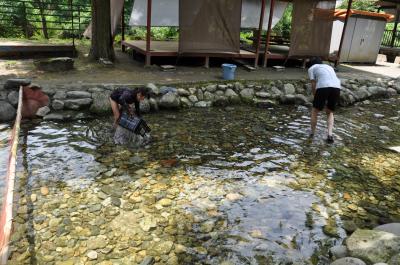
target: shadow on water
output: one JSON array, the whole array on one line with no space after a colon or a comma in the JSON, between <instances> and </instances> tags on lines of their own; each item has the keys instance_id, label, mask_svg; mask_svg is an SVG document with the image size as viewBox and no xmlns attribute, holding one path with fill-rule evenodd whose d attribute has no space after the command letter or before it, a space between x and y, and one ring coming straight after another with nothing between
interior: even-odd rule
<instances>
[{"instance_id":1,"label":"shadow on water","mask_svg":"<svg viewBox=\"0 0 400 265\"><path fill-rule=\"evenodd\" d=\"M342 109L338 111L334 146L324 143L326 125L322 118L316 138L308 140L309 110L303 107L276 107L266 110L244 107L176 112L162 112L146 117L152 128L154 141L151 145L137 150L112 145L108 119L98 119L91 121L75 121L69 124L42 121L25 131L24 160L23 166L29 177L19 183L21 188L20 204L24 206L24 199L28 207L27 230L23 230L24 224L17 222L16 232L29 233L28 242L14 240L11 262L54 264L61 260L75 264L109 262L138 265L146 256L154 256L158 264L327 264L327 248L341 243L346 236L344 221L353 220L358 227L369 227L376 223L397 219L399 215L398 169L399 157L383 150L390 144L400 144L400 137L396 132L400 128L398 102L394 99L371 105ZM379 110L386 118L376 119L373 114ZM390 127L392 131L379 129L379 125ZM41 192L43 187L49 188L48 195ZM23 253L25 246L29 246L30 254Z\"/></svg>"}]
</instances>

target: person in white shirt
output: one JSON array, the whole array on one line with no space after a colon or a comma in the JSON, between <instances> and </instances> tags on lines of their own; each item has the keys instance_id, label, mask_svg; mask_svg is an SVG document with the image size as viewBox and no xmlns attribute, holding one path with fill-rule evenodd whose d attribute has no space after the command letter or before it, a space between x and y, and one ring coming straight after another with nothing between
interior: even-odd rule
<instances>
[{"instance_id":1,"label":"person in white shirt","mask_svg":"<svg viewBox=\"0 0 400 265\"><path fill-rule=\"evenodd\" d=\"M327 142L332 143L334 142L333 135L334 117L333 113L340 98L340 94L341 82L337 77L334 70L331 66L327 65L322 62L321 58L317 57L313 57L310 61L310 67L308 70L308 74L311 81L312 90L313 96L314 94L313 107L311 117L311 132L310 137L313 137L315 133L317 122L318 117L318 113L326 107L327 121L328 125Z\"/></svg>"}]
</instances>

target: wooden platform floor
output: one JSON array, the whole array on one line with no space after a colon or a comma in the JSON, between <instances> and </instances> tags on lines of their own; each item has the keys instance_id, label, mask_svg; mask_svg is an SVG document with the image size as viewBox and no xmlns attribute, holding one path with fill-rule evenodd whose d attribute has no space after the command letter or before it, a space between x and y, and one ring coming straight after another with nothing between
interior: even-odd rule
<instances>
[{"instance_id":1,"label":"wooden platform floor","mask_svg":"<svg viewBox=\"0 0 400 265\"><path fill-rule=\"evenodd\" d=\"M150 46L151 56L170 56L172 57L180 55L178 51L179 42L175 41L152 41ZM240 53L221 52L217 52L213 53L214 52L200 53L187 53L183 54L184 56L203 57L207 56L212 57L223 57L246 58L255 58L255 53L245 50L240 50ZM130 40L126 40L121 43L125 46L133 49L138 52L142 54L146 54L146 42L144 41Z\"/></svg>"},{"instance_id":2,"label":"wooden platform floor","mask_svg":"<svg viewBox=\"0 0 400 265\"><path fill-rule=\"evenodd\" d=\"M73 56L75 49L74 45L72 43L66 44L49 43L45 43L26 41L18 41L0 40L0 58L30 58L43 57L66 56Z\"/></svg>"}]
</instances>

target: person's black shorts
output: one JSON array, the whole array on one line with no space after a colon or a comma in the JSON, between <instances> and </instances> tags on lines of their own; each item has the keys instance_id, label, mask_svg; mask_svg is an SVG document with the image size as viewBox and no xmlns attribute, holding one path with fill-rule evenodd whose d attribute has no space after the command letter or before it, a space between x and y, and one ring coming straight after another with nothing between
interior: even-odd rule
<instances>
[{"instance_id":1,"label":"person's black shorts","mask_svg":"<svg viewBox=\"0 0 400 265\"><path fill-rule=\"evenodd\" d=\"M329 110L334 111L338 102L340 98L340 88L327 87L325 88L321 88L317 89L314 98L313 103L313 107L321 111L323 110L326 105Z\"/></svg>"}]
</instances>

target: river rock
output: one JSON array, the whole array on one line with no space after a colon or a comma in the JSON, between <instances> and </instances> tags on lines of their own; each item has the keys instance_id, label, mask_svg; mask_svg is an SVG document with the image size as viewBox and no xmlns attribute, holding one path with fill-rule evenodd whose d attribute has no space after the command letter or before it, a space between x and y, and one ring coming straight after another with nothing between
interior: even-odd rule
<instances>
[{"instance_id":1,"label":"river rock","mask_svg":"<svg viewBox=\"0 0 400 265\"><path fill-rule=\"evenodd\" d=\"M182 88L179 88L177 91L178 95L181 96L189 96L190 94L191 93L187 90Z\"/></svg>"},{"instance_id":2,"label":"river rock","mask_svg":"<svg viewBox=\"0 0 400 265\"><path fill-rule=\"evenodd\" d=\"M58 91L54 94L53 99L65 99L67 96L66 92L64 91Z\"/></svg>"},{"instance_id":3,"label":"river rock","mask_svg":"<svg viewBox=\"0 0 400 265\"><path fill-rule=\"evenodd\" d=\"M270 98L271 96L271 94L270 93L261 91L262 92L256 92L256 96L260 98Z\"/></svg>"},{"instance_id":4,"label":"river rock","mask_svg":"<svg viewBox=\"0 0 400 265\"><path fill-rule=\"evenodd\" d=\"M87 247L89 250L93 250L105 248L108 244L108 238L104 235L100 235L98 236L89 238L87 241Z\"/></svg>"},{"instance_id":5,"label":"river rock","mask_svg":"<svg viewBox=\"0 0 400 265\"><path fill-rule=\"evenodd\" d=\"M371 96L371 94L367 89L365 86L361 86L363 87L359 87L353 91L354 94L358 100L362 100L367 98Z\"/></svg>"},{"instance_id":6,"label":"river rock","mask_svg":"<svg viewBox=\"0 0 400 265\"><path fill-rule=\"evenodd\" d=\"M203 101L204 99L204 94L202 90L200 89L198 89L196 95L199 101Z\"/></svg>"},{"instance_id":7,"label":"river rock","mask_svg":"<svg viewBox=\"0 0 400 265\"><path fill-rule=\"evenodd\" d=\"M343 258L347 256L348 256L348 251L346 246L341 245L339 246L335 246L330 248L329 251L330 256L334 258L335 259Z\"/></svg>"},{"instance_id":8,"label":"river rock","mask_svg":"<svg viewBox=\"0 0 400 265\"><path fill-rule=\"evenodd\" d=\"M156 85L152 83L148 83L146 86L146 88L148 88L152 94L154 94L156 96L160 94L160 90L159 89Z\"/></svg>"},{"instance_id":9,"label":"river rock","mask_svg":"<svg viewBox=\"0 0 400 265\"><path fill-rule=\"evenodd\" d=\"M96 260L98 257L98 253L96 251L92 250L87 253L87 258L88 256L89 260Z\"/></svg>"},{"instance_id":10,"label":"river rock","mask_svg":"<svg viewBox=\"0 0 400 265\"><path fill-rule=\"evenodd\" d=\"M225 92L225 96L227 97L229 102L233 104L238 103L240 102L240 98L238 94L233 90L229 88Z\"/></svg>"},{"instance_id":11,"label":"river rock","mask_svg":"<svg viewBox=\"0 0 400 265\"><path fill-rule=\"evenodd\" d=\"M206 108L211 107L212 103L213 102L207 101L198 101L200 102L196 102L194 105L195 107L200 108Z\"/></svg>"},{"instance_id":12,"label":"river rock","mask_svg":"<svg viewBox=\"0 0 400 265\"><path fill-rule=\"evenodd\" d=\"M141 265L153 265L155 263L155 259L154 258L150 256L146 256L140 264Z\"/></svg>"},{"instance_id":13,"label":"river rock","mask_svg":"<svg viewBox=\"0 0 400 265\"><path fill-rule=\"evenodd\" d=\"M91 99L93 98L82 98L78 99L69 99L64 101L64 105L66 109L75 110L79 110L84 108L89 107L93 100Z\"/></svg>"},{"instance_id":14,"label":"river rock","mask_svg":"<svg viewBox=\"0 0 400 265\"><path fill-rule=\"evenodd\" d=\"M246 88L247 89L243 89L240 93L240 95L243 101L248 103L252 103L253 101L254 96L255 92L254 94L254 89Z\"/></svg>"},{"instance_id":15,"label":"river rock","mask_svg":"<svg viewBox=\"0 0 400 265\"><path fill-rule=\"evenodd\" d=\"M187 98L193 103L199 102L198 101L198 99L196 95L191 95Z\"/></svg>"},{"instance_id":16,"label":"river rock","mask_svg":"<svg viewBox=\"0 0 400 265\"><path fill-rule=\"evenodd\" d=\"M167 94L168 93L175 93L175 94L177 93L177 89L173 87L162 86L159 91L160 91L160 94L163 95Z\"/></svg>"},{"instance_id":17,"label":"river rock","mask_svg":"<svg viewBox=\"0 0 400 265\"><path fill-rule=\"evenodd\" d=\"M40 117L44 117L45 116L51 111L49 107L48 106L44 106L44 107L39 108L36 113L36 116Z\"/></svg>"},{"instance_id":18,"label":"river rock","mask_svg":"<svg viewBox=\"0 0 400 265\"><path fill-rule=\"evenodd\" d=\"M12 91L8 94L7 98L9 102L10 103L15 107L19 106L18 105L19 99L19 92L17 91Z\"/></svg>"},{"instance_id":19,"label":"river rock","mask_svg":"<svg viewBox=\"0 0 400 265\"><path fill-rule=\"evenodd\" d=\"M377 86L371 86L367 88L368 92L370 92L371 95L376 96L386 96L387 94L387 90L385 88Z\"/></svg>"},{"instance_id":20,"label":"river rock","mask_svg":"<svg viewBox=\"0 0 400 265\"><path fill-rule=\"evenodd\" d=\"M156 111L160 110L159 109L159 107L156 99L152 98L150 98L149 101L151 110Z\"/></svg>"},{"instance_id":21,"label":"river rock","mask_svg":"<svg viewBox=\"0 0 400 265\"><path fill-rule=\"evenodd\" d=\"M209 84L211 85L206 86L206 91L211 92L209 93L213 93L217 90L218 86L214 84Z\"/></svg>"},{"instance_id":22,"label":"river rock","mask_svg":"<svg viewBox=\"0 0 400 265\"><path fill-rule=\"evenodd\" d=\"M44 120L59 121L65 121L73 119L71 118L73 117L69 114L57 113L51 113L43 117Z\"/></svg>"},{"instance_id":23,"label":"river rock","mask_svg":"<svg viewBox=\"0 0 400 265\"><path fill-rule=\"evenodd\" d=\"M169 92L167 93L161 97L160 102L160 107L165 108L179 108L180 104L180 101L176 93Z\"/></svg>"},{"instance_id":24,"label":"river rock","mask_svg":"<svg viewBox=\"0 0 400 265\"><path fill-rule=\"evenodd\" d=\"M111 113L111 107L109 99L109 94L104 92L93 92L92 95L92 99L93 101L90 107L90 111L91 113L100 114ZM56 109L54 106L55 100L52 105L54 109Z\"/></svg>"},{"instance_id":25,"label":"river rock","mask_svg":"<svg viewBox=\"0 0 400 265\"><path fill-rule=\"evenodd\" d=\"M162 255L168 255L172 249L172 248L174 244L172 241L165 241L163 242L157 243L153 249L157 254Z\"/></svg>"},{"instance_id":26,"label":"river rock","mask_svg":"<svg viewBox=\"0 0 400 265\"><path fill-rule=\"evenodd\" d=\"M40 188L40 191L43 196L45 196L49 194L49 190L48 187L44 186Z\"/></svg>"},{"instance_id":27,"label":"river rock","mask_svg":"<svg viewBox=\"0 0 400 265\"><path fill-rule=\"evenodd\" d=\"M291 95L296 93L296 90L293 84L287 83L288 84L284 84L284 88L283 89L285 94L287 95Z\"/></svg>"},{"instance_id":28,"label":"river rock","mask_svg":"<svg viewBox=\"0 0 400 265\"><path fill-rule=\"evenodd\" d=\"M143 231L149 231L154 228L156 228L157 224L157 220L152 216L145 216L139 223L139 224Z\"/></svg>"},{"instance_id":29,"label":"river rock","mask_svg":"<svg viewBox=\"0 0 400 265\"><path fill-rule=\"evenodd\" d=\"M365 265L367 264L363 261L357 258L349 257L346 257L338 259L337 260L330 264L331 265Z\"/></svg>"},{"instance_id":30,"label":"river rock","mask_svg":"<svg viewBox=\"0 0 400 265\"><path fill-rule=\"evenodd\" d=\"M180 100L183 107L190 107L194 104L186 97L181 97Z\"/></svg>"},{"instance_id":31,"label":"river rock","mask_svg":"<svg viewBox=\"0 0 400 265\"><path fill-rule=\"evenodd\" d=\"M390 233L397 235L395 236L400 236L400 223L388 223L390 224L386 224L375 227L374 230L387 232Z\"/></svg>"},{"instance_id":32,"label":"river rock","mask_svg":"<svg viewBox=\"0 0 400 265\"><path fill-rule=\"evenodd\" d=\"M346 244L348 249L351 256L359 258L371 264L381 262L387 262L394 255L400 252L400 237L393 234L382 231L358 229L346 240Z\"/></svg>"},{"instance_id":33,"label":"river rock","mask_svg":"<svg viewBox=\"0 0 400 265\"><path fill-rule=\"evenodd\" d=\"M283 93L282 92L282 91L278 89L279 88L272 86L274 87L271 87L270 91L269 91L271 95L272 98L275 99L279 99Z\"/></svg>"},{"instance_id":34,"label":"river rock","mask_svg":"<svg viewBox=\"0 0 400 265\"><path fill-rule=\"evenodd\" d=\"M74 61L72 58L66 57L57 57L59 58L42 59L34 61L34 64L38 70L53 72L58 72L63 71L72 70L74 65Z\"/></svg>"},{"instance_id":35,"label":"river rock","mask_svg":"<svg viewBox=\"0 0 400 265\"><path fill-rule=\"evenodd\" d=\"M79 99L80 98L91 98L91 93L90 93L86 91L70 91L66 92L66 94L67 98Z\"/></svg>"},{"instance_id":36,"label":"river rock","mask_svg":"<svg viewBox=\"0 0 400 265\"><path fill-rule=\"evenodd\" d=\"M27 79L22 79L17 78L13 79L9 79L5 82L4 87L4 89L9 90L14 90L18 91L20 86L27 86L31 84L31 80Z\"/></svg>"},{"instance_id":37,"label":"river rock","mask_svg":"<svg viewBox=\"0 0 400 265\"><path fill-rule=\"evenodd\" d=\"M388 265L399 265L400 263L400 253L398 253L389 260Z\"/></svg>"},{"instance_id":38,"label":"river rock","mask_svg":"<svg viewBox=\"0 0 400 265\"><path fill-rule=\"evenodd\" d=\"M13 120L15 118L16 114L16 109L9 103L5 101L1 101L0 99L0 122L9 121Z\"/></svg>"},{"instance_id":39,"label":"river rock","mask_svg":"<svg viewBox=\"0 0 400 265\"><path fill-rule=\"evenodd\" d=\"M215 97L213 93L206 91L204 94L204 101L213 101Z\"/></svg>"}]
</instances>

